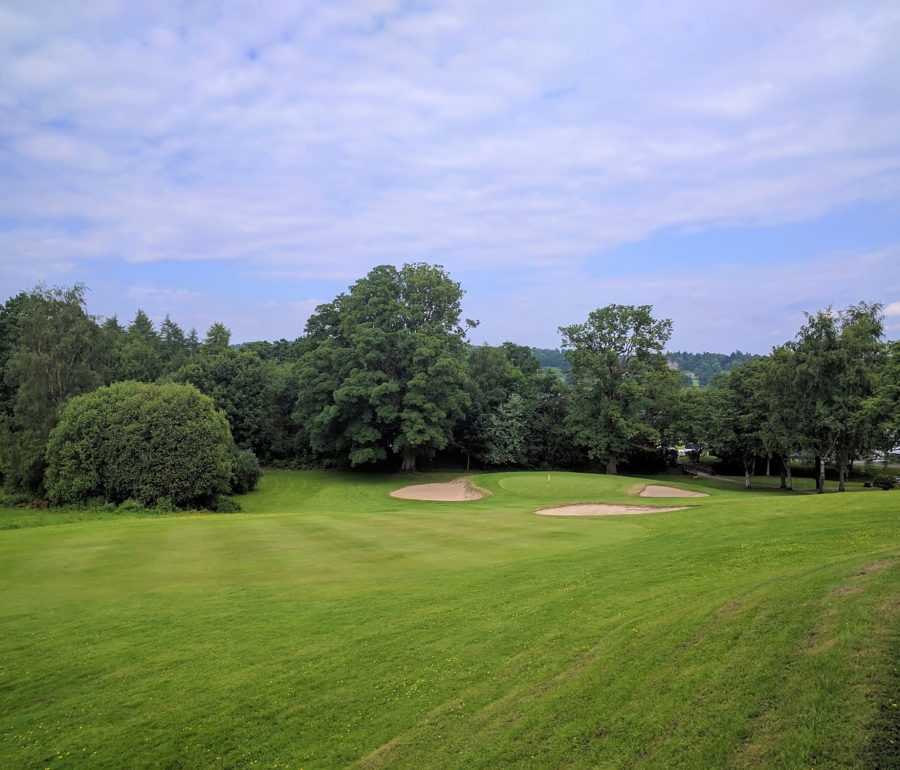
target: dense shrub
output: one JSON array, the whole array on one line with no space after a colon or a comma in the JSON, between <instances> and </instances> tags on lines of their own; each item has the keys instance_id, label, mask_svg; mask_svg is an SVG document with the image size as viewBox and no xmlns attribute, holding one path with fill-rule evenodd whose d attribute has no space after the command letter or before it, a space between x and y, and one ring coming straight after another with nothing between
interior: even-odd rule
<instances>
[{"instance_id":1,"label":"dense shrub","mask_svg":"<svg viewBox=\"0 0 900 770\"><path fill-rule=\"evenodd\" d=\"M257 456L250 450L239 450L233 449L232 473L230 485L232 493L239 494L251 491L255 488L261 476L261 472Z\"/></svg>"},{"instance_id":2,"label":"dense shrub","mask_svg":"<svg viewBox=\"0 0 900 770\"><path fill-rule=\"evenodd\" d=\"M880 474L875 476L872 482L872 486L880 488L886 491L893 489L896 484L896 479L892 476L884 474Z\"/></svg>"},{"instance_id":3,"label":"dense shrub","mask_svg":"<svg viewBox=\"0 0 900 770\"><path fill-rule=\"evenodd\" d=\"M219 513L238 513L243 511L242 507L233 499L225 495L216 495L210 502L207 507L211 511Z\"/></svg>"},{"instance_id":4,"label":"dense shrub","mask_svg":"<svg viewBox=\"0 0 900 770\"><path fill-rule=\"evenodd\" d=\"M189 385L124 382L101 388L71 400L63 411L59 424L52 432L48 443L46 485L51 500L55 503L83 503L97 496L118 504L131 500L145 507L165 506L181 508L206 505L217 495L228 491L232 473L231 434L225 417L214 409L212 400Z\"/></svg>"},{"instance_id":5,"label":"dense shrub","mask_svg":"<svg viewBox=\"0 0 900 770\"><path fill-rule=\"evenodd\" d=\"M0 493L0 507L17 507L24 506L32 502L34 496L24 493L12 493L8 494L4 493Z\"/></svg>"}]
</instances>

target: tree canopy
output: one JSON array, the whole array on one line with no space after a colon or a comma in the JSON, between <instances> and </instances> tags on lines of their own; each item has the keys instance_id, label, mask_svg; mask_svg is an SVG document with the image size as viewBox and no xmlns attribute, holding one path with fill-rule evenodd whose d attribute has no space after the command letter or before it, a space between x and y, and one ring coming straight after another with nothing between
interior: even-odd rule
<instances>
[{"instance_id":1,"label":"tree canopy","mask_svg":"<svg viewBox=\"0 0 900 770\"><path fill-rule=\"evenodd\" d=\"M230 489L247 489L259 475L259 466L299 468L344 465L359 467L459 467L591 470L653 472L674 461L674 447L691 441L717 456L720 468L750 477L759 460L780 469L783 486L791 487L791 458L815 462L819 491L824 489L825 463L835 465L841 489L857 458L870 458L900 445L900 343L885 342L881 305L860 303L839 311L829 308L808 314L796 337L766 355L662 353L672 333L672 321L655 319L649 306L610 305L591 312L585 322L560 328L563 350L531 348L513 343L470 345L465 336L475 322L462 320L462 289L440 265L378 266L331 302L318 306L298 339L231 344L231 332L223 322L211 323L203 339L192 327L187 333L168 315L156 322L140 309L128 324L88 314L85 287L38 287L11 297L0 309L0 469L6 491L37 496L46 493L49 436L65 411L81 397L111 384L192 385L208 398L232 435ZM55 499L68 499L60 486Z\"/></svg>"},{"instance_id":2,"label":"tree canopy","mask_svg":"<svg viewBox=\"0 0 900 770\"><path fill-rule=\"evenodd\" d=\"M590 313L587 322L560 328L566 353L576 379L575 392L569 421L576 442L585 447L590 457L605 460L608 473L616 474L618 458L642 443L656 446L660 434L649 419L653 401L661 397L665 391L678 389L677 381L668 368L662 352L672 332L672 321L653 319L651 306L610 305Z\"/></svg>"},{"instance_id":3,"label":"tree canopy","mask_svg":"<svg viewBox=\"0 0 900 770\"><path fill-rule=\"evenodd\" d=\"M467 378L464 362L466 329L460 322L462 289L441 267L414 262L399 269L386 265L375 268L332 302L318 307L306 326L310 349L300 360L300 391L294 416L307 431L313 449L336 460L345 460L354 466L384 460L390 453L401 454L405 471L415 471L417 456L429 456L446 446L470 399L465 389Z\"/></svg>"},{"instance_id":4,"label":"tree canopy","mask_svg":"<svg viewBox=\"0 0 900 770\"><path fill-rule=\"evenodd\" d=\"M59 423L50 434L47 450L46 486L49 497L55 503L83 503L97 497L118 504L132 498L146 506L163 504L180 508L209 504L215 496L228 492L234 468L231 434L225 417L215 410L212 400L191 386L172 383L159 385L128 381L101 388L72 399L64 409ZM252 475L252 459L242 459L240 470L242 480Z\"/></svg>"}]
</instances>

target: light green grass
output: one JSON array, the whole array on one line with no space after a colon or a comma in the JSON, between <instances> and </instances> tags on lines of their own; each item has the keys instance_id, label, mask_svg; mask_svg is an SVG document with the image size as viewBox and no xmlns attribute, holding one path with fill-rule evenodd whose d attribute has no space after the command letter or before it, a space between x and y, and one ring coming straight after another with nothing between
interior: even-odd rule
<instances>
[{"instance_id":1,"label":"light green grass","mask_svg":"<svg viewBox=\"0 0 900 770\"><path fill-rule=\"evenodd\" d=\"M343 767L569 768L868 767L889 749L895 714L900 562L900 493L808 495L746 490L721 482L662 477L653 481L706 491L711 497L676 501L690 510L637 516L567 518L535 516L534 508L568 502L605 501L665 505L674 501L634 497L643 482L632 478L556 473L530 474L489 474L473 478L493 495L465 503L421 503L388 497L403 479L327 472L266 473L259 489L241 499L247 514L116 518L0 531L0 768L320 768Z\"/></svg>"}]
</instances>

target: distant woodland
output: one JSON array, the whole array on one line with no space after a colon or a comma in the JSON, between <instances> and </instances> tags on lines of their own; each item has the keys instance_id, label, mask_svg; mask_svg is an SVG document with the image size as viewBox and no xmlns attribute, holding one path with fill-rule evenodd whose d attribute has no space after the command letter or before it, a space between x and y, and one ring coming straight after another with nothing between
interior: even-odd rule
<instances>
[{"instance_id":1,"label":"distant woodland","mask_svg":"<svg viewBox=\"0 0 900 770\"><path fill-rule=\"evenodd\" d=\"M201 333L167 317L156 325L141 309L129 320L91 315L83 286L33 288L8 299L0 309L0 467L6 494L73 504L136 502L156 507L227 506L227 495L253 487L260 465L287 468L341 467L410 473L429 468L563 468L611 473L660 470L674 463L674 447L691 442L748 476L758 458L774 464L790 486L791 458L806 458L823 480L825 463L832 463L842 480L855 461L900 444L900 345L885 340L881 305L869 304L810 312L795 337L766 355L665 352L673 322L655 317L651 306L608 305L560 329L561 349L538 349L507 342L497 346L469 344L467 334L478 323L461 317L463 290L440 265L378 266L330 302L317 307L297 339L233 344L226 318Z\"/></svg>"}]
</instances>

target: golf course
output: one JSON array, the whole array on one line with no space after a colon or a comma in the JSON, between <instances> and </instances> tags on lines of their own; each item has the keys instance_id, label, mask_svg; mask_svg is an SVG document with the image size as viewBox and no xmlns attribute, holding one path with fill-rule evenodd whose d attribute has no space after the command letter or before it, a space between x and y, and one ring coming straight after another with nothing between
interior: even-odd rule
<instances>
[{"instance_id":1,"label":"golf course","mask_svg":"<svg viewBox=\"0 0 900 770\"><path fill-rule=\"evenodd\" d=\"M811 494L668 476L647 478L568 473L502 473L470 475L470 487L484 496L452 502L400 499L389 494L410 484L451 482L462 474L409 477L323 471L269 471L254 492L238 497L243 514L157 514L0 509L0 768L621 768L900 767L900 493L854 488L843 494ZM682 510L603 516L536 515L534 511L576 503L678 507ZM704 497L639 496L647 484L703 493Z\"/></svg>"}]
</instances>

